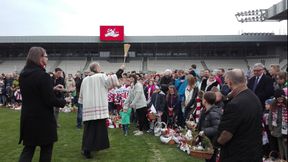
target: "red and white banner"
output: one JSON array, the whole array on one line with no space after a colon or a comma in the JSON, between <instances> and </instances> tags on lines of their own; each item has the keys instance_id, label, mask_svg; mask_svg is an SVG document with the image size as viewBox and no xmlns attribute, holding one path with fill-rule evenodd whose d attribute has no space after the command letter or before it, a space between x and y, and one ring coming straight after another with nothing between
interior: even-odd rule
<instances>
[{"instance_id":1,"label":"red and white banner","mask_svg":"<svg viewBox=\"0 0 288 162\"><path fill-rule=\"evenodd\" d=\"M100 40L103 41L124 41L124 26L100 26Z\"/></svg>"}]
</instances>

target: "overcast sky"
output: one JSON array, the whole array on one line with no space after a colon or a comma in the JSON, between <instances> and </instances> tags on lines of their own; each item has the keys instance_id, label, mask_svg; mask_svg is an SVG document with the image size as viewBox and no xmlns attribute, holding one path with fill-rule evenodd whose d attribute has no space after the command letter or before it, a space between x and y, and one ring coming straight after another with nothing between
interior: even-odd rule
<instances>
[{"instance_id":1,"label":"overcast sky","mask_svg":"<svg viewBox=\"0 0 288 162\"><path fill-rule=\"evenodd\" d=\"M236 21L235 13L239 11L243 11L255 9L267 9L282 0L101 0L8 0L0 0L0 36L60 35L67 35L99 36L99 25L124 25L125 36L142 36L185 35L237 35L246 32L273 32L276 34L287 34L287 21L275 22L240 23Z\"/></svg>"}]
</instances>

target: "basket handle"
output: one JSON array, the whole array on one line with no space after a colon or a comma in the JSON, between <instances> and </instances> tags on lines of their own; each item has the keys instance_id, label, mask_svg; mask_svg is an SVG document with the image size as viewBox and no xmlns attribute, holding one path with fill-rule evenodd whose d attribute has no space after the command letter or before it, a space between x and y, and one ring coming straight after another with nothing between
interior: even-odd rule
<instances>
[{"instance_id":1,"label":"basket handle","mask_svg":"<svg viewBox=\"0 0 288 162\"><path fill-rule=\"evenodd\" d=\"M165 122L161 122L161 128L163 124L165 129L166 127L167 129L167 124Z\"/></svg>"},{"instance_id":2,"label":"basket handle","mask_svg":"<svg viewBox=\"0 0 288 162\"><path fill-rule=\"evenodd\" d=\"M194 116L193 118L193 113L190 113L188 120L189 121L195 121Z\"/></svg>"}]
</instances>

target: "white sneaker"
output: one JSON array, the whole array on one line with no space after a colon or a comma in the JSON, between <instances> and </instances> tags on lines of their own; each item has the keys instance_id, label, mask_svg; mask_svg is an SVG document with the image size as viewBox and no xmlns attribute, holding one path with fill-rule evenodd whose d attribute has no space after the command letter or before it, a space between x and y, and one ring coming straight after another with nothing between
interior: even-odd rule
<instances>
[{"instance_id":1,"label":"white sneaker","mask_svg":"<svg viewBox=\"0 0 288 162\"><path fill-rule=\"evenodd\" d=\"M132 132L134 133L134 134L139 132L139 130L136 130Z\"/></svg>"},{"instance_id":2,"label":"white sneaker","mask_svg":"<svg viewBox=\"0 0 288 162\"><path fill-rule=\"evenodd\" d=\"M140 131L136 133L133 135L138 136L143 135L143 131Z\"/></svg>"},{"instance_id":3,"label":"white sneaker","mask_svg":"<svg viewBox=\"0 0 288 162\"><path fill-rule=\"evenodd\" d=\"M153 133L155 131L152 129L150 129L145 132L149 133Z\"/></svg>"}]
</instances>

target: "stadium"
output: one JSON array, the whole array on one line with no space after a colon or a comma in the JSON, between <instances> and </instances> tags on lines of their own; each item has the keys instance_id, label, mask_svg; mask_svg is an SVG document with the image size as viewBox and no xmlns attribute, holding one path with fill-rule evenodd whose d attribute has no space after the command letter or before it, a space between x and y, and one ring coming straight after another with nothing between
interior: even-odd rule
<instances>
[{"instance_id":1,"label":"stadium","mask_svg":"<svg viewBox=\"0 0 288 162\"><path fill-rule=\"evenodd\" d=\"M243 32L236 35L191 35L159 36L125 36L123 26L114 26L100 26L100 36L51 36L47 35L31 36L0 36L0 138L0 161L39 161L83 162L88 160L97 161L161 161L201 162L242 161L287 161L287 132L288 128L287 105L288 82L287 71L287 34L268 32ZM235 13L236 20L240 23L259 23L287 21L287 0L282 1L266 9L249 10ZM42 5L52 4L39 2ZM32 1L31 6L36 8Z\"/></svg>"},{"instance_id":2,"label":"stadium","mask_svg":"<svg viewBox=\"0 0 288 162\"><path fill-rule=\"evenodd\" d=\"M0 36L0 67L2 72L20 71L23 68L27 52L31 46L40 46L44 47L49 55L49 64L46 70L53 71L56 67L60 67L68 73L74 73L87 70L88 66L91 61L98 61L103 67L103 72L109 72L119 66L123 61L123 44L130 43L131 45L127 61L127 71L140 71L145 72L149 71L160 72L168 68L173 69L189 69L191 64L196 64L199 69L214 69L221 65L223 69L234 68L240 68L246 71L256 62L260 62L267 66L272 63L279 64L283 71L287 66L287 35L276 35L273 33L243 33L240 35L223 35L181 36L124 36L124 30L120 40L114 39L101 39L103 33L100 26L100 36ZM244 23L278 21L287 20L287 0L282 1L266 9L239 12L235 14L238 21Z\"/></svg>"},{"instance_id":3,"label":"stadium","mask_svg":"<svg viewBox=\"0 0 288 162\"><path fill-rule=\"evenodd\" d=\"M101 42L98 37L88 36L84 37L62 36L56 36L4 37L0 37L1 62L0 66L2 72L20 71L24 67L26 53L32 45L44 47L49 55L49 64L46 71L53 71L56 67L60 67L68 73L75 73L78 71L85 71L91 61L98 61L103 67L103 72L110 72L123 63L123 44L127 42L131 44L127 61L127 71L153 71L160 72L166 69L186 69L190 68L191 64L196 64L199 69L214 69L221 65L223 69L234 68L241 68L247 71L255 62L261 62L265 65L269 65L273 63L280 64L283 71L287 66L287 35L272 35L268 33L252 33L243 35L220 36L167 36L151 37L147 36L139 37L134 36L126 37L124 42Z\"/></svg>"},{"instance_id":4,"label":"stadium","mask_svg":"<svg viewBox=\"0 0 288 162\"><path fill-rule=\"evenodd\" d=\"M184 36L124 36L124 32L121 40L103 40L98 36L0 36L0 67L2 72L20 71L23 67L26 54L31 46L41 46L45 48L49 55L49 64L46 70L53 71L55 67L60 67L68 73L75 73L78 71L85 71L91 61L98 61L103 67L103 72L109 72L123 62L123 43L129 43L132 45L127 60L127 70L132 72L132 70L145 72L150 71L160 72L168 68L173 69L189 69L191 64L196 64L199 69L214 69L220 65L225 69L232 68L241 68L246 71L256 62L260 62L267 66L272 63L279 64L283 71L287 66L287 35L276 35L273 33L243 33L240 35L222 35ZM262 10L243 11L235 14L238 21L242 23L265 22L287 20L287 0L282 1L266 9Z\"/></svg>"}]
</instances>

